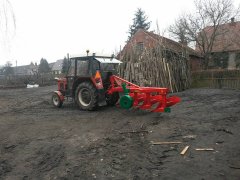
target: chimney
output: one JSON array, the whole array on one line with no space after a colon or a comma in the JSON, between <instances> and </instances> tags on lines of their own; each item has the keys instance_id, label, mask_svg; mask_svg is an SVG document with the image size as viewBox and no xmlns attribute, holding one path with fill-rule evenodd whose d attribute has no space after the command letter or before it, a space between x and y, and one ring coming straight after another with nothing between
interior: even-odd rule
<instances>
[{"instance_id":1,"label":"chimney","mask_svg":"<svg viewBox=\"0 0 240 180\"><path fill-rule=\"evenodd\" d=\"M235 22L235 18L233 16L231 19L231 23L234 23Z\"/></svg>"}]
</instances>

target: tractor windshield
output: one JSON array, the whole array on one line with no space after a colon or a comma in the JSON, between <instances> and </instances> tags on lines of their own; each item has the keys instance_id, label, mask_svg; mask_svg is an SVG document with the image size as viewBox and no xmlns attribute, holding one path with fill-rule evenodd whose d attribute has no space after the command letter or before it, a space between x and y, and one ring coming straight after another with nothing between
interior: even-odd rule
<instances>
[{"instance_id":1,"label":"tractor windshield","mask_svg":"<svg viewBox=\"0 0 240 180\"><path fill-rule=\"evenodd\" d=\"M112 63L101 63L101 70L106 72L107 71L117 71L118 64Z\"/></svg>"}]
</instances>

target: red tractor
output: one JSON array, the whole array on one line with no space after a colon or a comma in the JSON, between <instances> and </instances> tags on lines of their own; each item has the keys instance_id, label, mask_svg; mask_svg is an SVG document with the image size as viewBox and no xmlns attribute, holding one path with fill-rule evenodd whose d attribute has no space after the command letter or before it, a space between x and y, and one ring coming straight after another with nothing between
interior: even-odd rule
<instances>
[{"instance_id":1,"label":"red tractor","mask_svg":"<svg viewBox=\"0 0 240 180\"><path fill-rule=\"evenodd\" d=\"M97 56L94 54L90 56L72 56L69 60L69 66L67 74L65 78L58 79L58 90L53 93L52 99L53 105L57 107L61 107L65 99L65 97L69 97L73 98L80 108L84 110L95 110L98 106L111 105L115 105L119 101L121 107L127 109L133 107L137 107L141 109L149 109L154 112L171 112L169 107L179 102L180 98L175 96L167 97L168 90L167 88L147 87L141 87L116 76L118 67L121 62L112 56Z\"/></svg>"}]
</instances>

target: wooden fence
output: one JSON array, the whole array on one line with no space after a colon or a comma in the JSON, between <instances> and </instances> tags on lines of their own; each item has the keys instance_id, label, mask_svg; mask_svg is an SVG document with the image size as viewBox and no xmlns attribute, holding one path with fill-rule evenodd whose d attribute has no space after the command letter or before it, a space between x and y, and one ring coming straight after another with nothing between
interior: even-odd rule
<instances>
[{"instance_id":1,"label":"wooden fence","mask_svg":"<svg viewBox=\"0 0 240 180\"><path fill-rule=\"evenodd\" d=\"M191 83L189 63L188 56L183 56L173 52L169 51L165 55L162 47L160 47L150 50L146 49L141 55L139 55L133 51L125 54L121 60L123 61L120 67L119 72L120 76L125 79L138 85L143 86L162 87L166 87L172 92L177 92L182 91L189 88Z\"/></svg>"},{"instance_id":2,"label":"wooden fence","mask_svg":"<svg viewBox=\"0 0 240 180\"><path fill-rule=\"evenodd\" d=\"M239 89L240 89L240 70L207 70L205 71L192 72L192 83L191 87L196 88L202 87L217 88Z\"/></svg>"}]
</instances>

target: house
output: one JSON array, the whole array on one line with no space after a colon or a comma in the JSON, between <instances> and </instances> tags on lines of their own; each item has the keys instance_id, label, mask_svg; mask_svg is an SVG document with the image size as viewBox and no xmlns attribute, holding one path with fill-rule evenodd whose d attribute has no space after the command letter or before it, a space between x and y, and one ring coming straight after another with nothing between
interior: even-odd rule
<instances>
[{"instance_id":1,"label":"house","mask_svg":"<svg viewBox=\"0 0 240 180\"><path fill-rule=\"evenodd\" d=\"M235 21L234 18L231 18L231 23L221 24L216 32L216 37L214 41L213 42L213 47L211 51L211 57L208 65L210 69L211 68L220 68L233 69L240 68L240 21ZM206 34L207 38L211 36L214 30L213 26L209 26L203 29ZM197 45L195 50L200 51L200 49Z\"/></svg>"},{"instance_id":2,"label":"house","mask_svg":"<svg viewBox=\"0 0 240 180\"><path fill-rule=\"evenodd\" d=\"M53 65L51 69L52 69L52 73L56 75L61 74L62 70L63 63L63 59L59 60L57 60Z\"/></svg>"},{"instance_id":3,"label":"house","mask_svg":"<svg viewBox=\"0 0 240 180\"><path fill-rule=\"evenodd\" d=\"M33 75L37 74L38 70L38 66L35 62L35 64L31 63L30 65L17 66L13 67L14 73L16 75Z\"/></svg>"},{"instance_id":4,"label":"house","mask_svg":"<svg viewBox=\"0 0 240 180\"><path fill-rule=\"evenodd\" d=\"M168 88L172 92L178 92L189 88L190 84L190 58L198 58L197 52L191 48L185 45L164 37L151 32L146 31L140 28L131 38L127 43L121 52L119 53L118 58L123 62L119 68L119 75L124 79L128 81L132 82L141 86L158 87L164 87Z\"/></svg>"},{"instance_id":5,"label":"house","mask_svg":"<svg viewBox=\"0 0 240 180\"><path fill-rule=\"evenodd\" d=\"M52 71L53 66L55 63L56 62L51 62L53 63L49 63L49 67Z\"/></svg>"},{"instance_id":6,"label":"house","mask_svg":"<svg viewBox=\"0 0 240 180\"><path fill-rule=\"evenodd\" d=\"M146 31L142 29L139 29L127 43L123 49L118 56L120 59L122 58L124 53L134 50L137 52L141 52L145 49L149 49L157 47L159 43L163 46L166 51L170 51L175 53L176 54L183 56L189 55L190 63L191 66L193 70L198 69L200 68L201 64L201 59L199 53L186 45L177 42L162 36L155 34L156 33Z\"/></svg>"}]
</instances>

